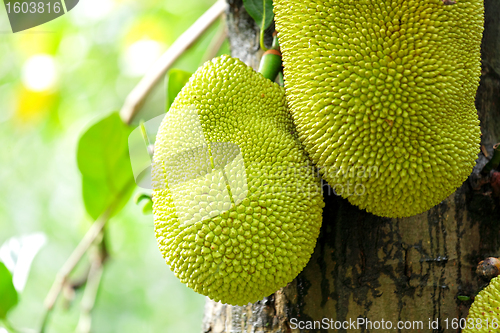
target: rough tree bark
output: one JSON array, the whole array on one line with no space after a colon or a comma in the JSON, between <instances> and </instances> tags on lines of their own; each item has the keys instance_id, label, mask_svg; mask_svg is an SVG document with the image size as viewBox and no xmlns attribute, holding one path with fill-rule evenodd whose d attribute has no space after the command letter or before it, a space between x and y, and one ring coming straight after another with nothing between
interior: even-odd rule
<instances>
[{"instance_id":1,"label":"rough tree bark","mask_svg":"<svg viewBox=\"0 0 500 333\"><path fill-rule=\"evenodd\" d=\"M414 217L397 219L380 218L360 210L341 198L324 191L325 202L324 221L314 254L303 272L289 285L261 301L241 307L220 304L207 299L202 332L328 332L324 329L294 329L290 321L293 317L300 321L330 319L341 321L363 317L373 321L422 321L425 327L421 330L405 329L392 331L403 332L459 332L459 329L446 328L445 319L466 318L471 301L460 301L457 296L473 296L485 285L475 274L476 264L487 256L500 256L500 210L499 199L492 196L488 178L479 174L488 159L481 153L471 176L457 191L431 210ZM485 0L485 27L482 50L483 64L481 81L476 100L482 131L482 144L491 156L493 144L500 141L500 1ZM243 8L241 0L228 0L227 21L232 54L256 69L261 54L258 45L258 29ZM338 332L375 332L369 329L339 329ZM428 323L438 319L438 329L430 329Z\"/></svg>"}]
</instances>

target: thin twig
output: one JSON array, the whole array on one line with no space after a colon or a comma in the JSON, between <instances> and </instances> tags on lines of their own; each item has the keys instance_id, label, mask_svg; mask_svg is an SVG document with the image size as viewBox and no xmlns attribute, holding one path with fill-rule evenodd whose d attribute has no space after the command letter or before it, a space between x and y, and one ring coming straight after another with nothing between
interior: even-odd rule
<instances>
[{"instance_id":1,"label":"thin twig","mask_svg":"<svg viewBox=\"0 0 500 333\"><path fill-rule=\"evenodd\" d=\"M211 40L211 42L202 58L202 63L204 63L214 58L217 54L222 46L228 35L227 33L227 29L224 25L224 27L218 31L216 36Z\"/></svg>"},{"instance_id":2,"label":"thin twig","mask_svg":"<svg viewBox=\"0 0 500 333\"><path fill-rule=\"evenodd\" d=\"M9 320L5 319L4 320L0 320L0 327L2 327L2 324L9 332L10 333L35 333L36 331L32 329L24 328L15 328L11 322Z\"/></svg>"},{"instance_id":3,"label":"thin twig","mask_svg":"<svg viewBox=\"0 0 500 333\"><path fill-rule=\"evenodd\" d=\"M95 251L93 255L91 267L88 275L87 282L81 303L81 312L79 321L75 332L80 333L90 333L91 329L91 323L92 321L91 312L94 306L102 276L104 266L103 265L104 257Z\"/></svg>"},{"instance_id":4,"label":"thin twig","mask_svg":"<svg viewBox=\"0 0 500 333\"><path fill-rule=\"evenodd\" d=\"M128 95L120 112L121 117L125 124L130 124L138 111L142 106L146 98L150 92L170 67L202 34L205 31L222 15L227 5L224 0L219 0L208 10L189 28L174 42L171 46L155 63L136 86Z\"/></svg>"},{"instance_id":5,"label":"thin twig","mask_svg":"<svg viewBox=\"0 0 500 333\"><path fill-rule=\"evenodd\" d=\"M20 331L13 327L11 323L9 321L5 320L3 321L1 321L1 322L5 328L9 331L13 333L20 333Z\"/></svg>"},{"instance_id":6,"label":"thin twig","mask_svg":"<svg viewBox=\"0 0 500 333\"><path fill-rule=\"evenodd\" d=\"M44 333L49 314L53 307L64 285L67 281L69 276L72 271L100 233L108 219L111 209L108 209L94 222L83 238L68 259L61 268L57 274L52 286L44 302L46 310L42 324L41 333Z\"/></svg>"}]
</instances>

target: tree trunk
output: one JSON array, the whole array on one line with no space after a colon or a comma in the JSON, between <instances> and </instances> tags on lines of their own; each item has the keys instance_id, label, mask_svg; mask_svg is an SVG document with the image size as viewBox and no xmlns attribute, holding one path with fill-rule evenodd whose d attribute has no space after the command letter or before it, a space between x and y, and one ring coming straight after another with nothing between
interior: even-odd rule
<instances>
[{"instance_id":1,"label":"tree trunk","mask_svg":"<svg viewBox=\"0 0 500 333\"><path fill-rule=\"evenodd\" d=\"M480 176L480 172L488 160L481 152L472 175L457 191L437 206L415 217L395 219L381 218L358 209L330 192L328 187L324 188L325 207L323 226L313 255L308 265L291 284L261 301L245 306L230 306L207 300L202 332L363 332L389 332L389 320L395 332L461 332L452 327L452 319L466 318L471 301L460 301L457 296L473 296L485 285L475 274L477 263L486 257L499 255L500 237L500 213L499 200L492 195L489 177ZM483 62L481 81L476 100L482 131L482 144L491 157L493 144L500 141L500 2L493 0L485 0L485 27L482 50ZM260 55L258 45L258 29L246 13L240 0L230 0L227 16L232 54L256 69ZM359 318L366 318L372 322L372 329L363 325L335 330L341 322L356 322ZM423 327L396 329L398 321L420 321ZM305 328L308 321L320 321L327 318L329 328Z\"/></svg>"}]
</instances>

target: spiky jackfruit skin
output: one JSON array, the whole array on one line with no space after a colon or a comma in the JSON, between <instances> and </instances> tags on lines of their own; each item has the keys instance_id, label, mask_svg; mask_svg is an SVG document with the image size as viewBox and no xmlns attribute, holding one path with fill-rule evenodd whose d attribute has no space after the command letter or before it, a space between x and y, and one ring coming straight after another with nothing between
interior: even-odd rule
<instances>
[{"instance_id":1,"label":"spiky jackfruit skin","mask_svg":"<svg viewBox=\"0 0 500 333\"><path fill-rule=\"evenodd\" d=\"M376 215L388 217L406 217L426 211L447 197L466 180L474 165L479 151L480 131L474 100L480 74L480 46L483 27L483 0L459 0L453 5L444 5L442 0L387 1L361 0L276 0L274 6L276 26L283 56L286 93L299 136L312 160L321 170L323 176L336 191L352 203Z\"/></svg>"},{"instance_id":2,"label":"spiky jackfruit skin","mask_svg":"<svg viewBox=\"0 0 500 333\"><path fill-rule=\"evenodd\" d=\"M493 278L489 285L484 289L475 297L474 301L469 310L469 314L467 318L467 328L461 332L466 333L487 333L500 332L500 277Z\"/></svg>"},{"instance_id":3,"label":"spiky jackfruit skin","mask_svg":"<svg viewBox=\"0 0 500 333\"><path fill-rule=\"evenodd\" d=\"M273 293L294 279L307 263L314 249L322 219L323 201L320 180L314 173L296 135L291 117L287 109L283 88L265 78L237 59L221 56L200 67L176 98L158 132L153 165L153 207L156 235L159 247L170 268L181 281L197 292L217 301L238 305L254 302Z\"/></svg>"}]
</instances>

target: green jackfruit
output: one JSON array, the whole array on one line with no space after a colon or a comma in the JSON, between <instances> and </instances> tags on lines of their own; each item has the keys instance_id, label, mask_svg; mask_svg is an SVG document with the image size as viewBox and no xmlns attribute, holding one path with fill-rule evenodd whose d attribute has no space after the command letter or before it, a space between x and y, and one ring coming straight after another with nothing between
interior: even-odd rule
<instances>
[{"instance_id":1,"label":"green jackfruit","mask_svg":"<svg viewBox=\"0 0 500 333\"><path fill-rule=\"evenodd\" d=\"M500 332L500 277L493 278L489 285L478 294L475 298L468 315L466 329L461 332L466 333L487 333Z\"/></svg>"},{"instance_id":2,"label":"green jackfruit","mask_svg":"<svg viewBox=\"0 0 500 333\"><path fill-rule=\"evenodd\" d=\"M152 175L153 185L153 209L156 235L159 247L170 268L181 281L197 292L217 301L238 305L254 302L271 294L294 279L307 263L314 249L322 219L323 201L319 176L314 173L295 133L291 117L287 109L283 88L265 78L237 59L222 56L204 64L192 77L176 98L160 127L156 140Z\"/></svg>"},{"instance_id":3,"label":"green jackfruit","mask_svg":"<svg viewBox=\"0 0 500 333\"><path fill-rule=\"evenodd\" d=\"M285 91L299 136L306 150L325 178L338 194L348 198L351 203L377 215L389 217L406 217L426 211L450 195L469 176L479 152L480 128L474 101L480 74L480 46L483 27L483 0L457 0L456 4L445 5L442 0L329 0L276 0L274 9L276 25L284 62Z\"/></svg>"}]
</instances>

